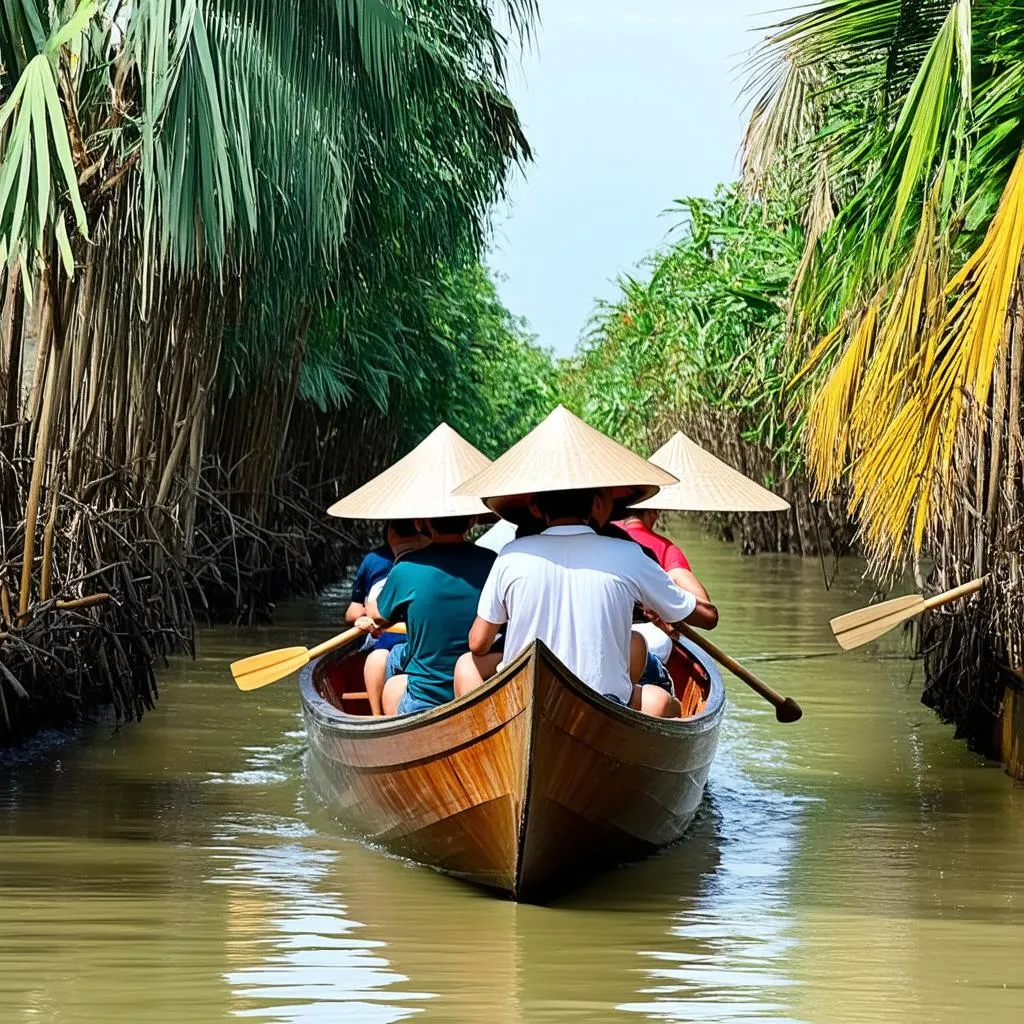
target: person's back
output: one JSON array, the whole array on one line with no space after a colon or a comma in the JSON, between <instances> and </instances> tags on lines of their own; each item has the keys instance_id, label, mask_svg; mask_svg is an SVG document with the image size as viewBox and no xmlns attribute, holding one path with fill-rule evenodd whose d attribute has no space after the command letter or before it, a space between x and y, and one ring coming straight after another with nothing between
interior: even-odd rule
<instances>
[{"instance_id":1,"label":"person's back","mask_svg":"<svg viewBox=\"0 0 1024 1024\"><path fill-rule=\"evenodd\" d=\"M362 560L353 581L350 602L345 614L345 621L355 625L366 620L380 593L396 560L406 554L423 546L428 540L417 529L413 520L388 520L385 529L385 544L369 552ZM362 649L368 655L364 670L364 678L374 713L379 713L379 694L374 693L382 688L383 680L374 688L371 678L383 672L386 661L374 658L375 652L387 652L405 642L405 637L397 633L382 633L374 637L367 636Z\"/></svg>"},{"instance_id":2,"label":"person's back","mask_svg":"<svg viewBox=\"0 0 1024 1024\"><path fill-rule=\"evenodd\" d=\"M394 563L394 555L390 546L385 543L367 553L361 561L352 583L350 602L345 614L345 621L353 623L366 612L366 606L371 589L381 581L386 579Z\"/></svg>"},{"instance_id":3,"label":"person's back","mask_svg":"<svg viewBox=\"0 0 1024 1024\"><path fill-rule=\"evenodd\" d=\"M411 699L424 706L444 703L453 698L453 677L456 661L465 651L466 637L474 619L480 594L496 556L493 551L464 541L456 543L433 543L404 557L395 564L377 601L377 608L383 618L391 622L406 621L407 641L402 670L408 678L407 693Z\"/></svg>"},{"instance_id":4,"label":"person's back","mask_svg":"<svg viewBox=\"0 0 1024 1024\"><path fill-rule=\"evenodd\" d=\"M669 573L676 569L690 570L690 563L679 547L669 538L656 532L638 517L631 517L615 524L637 543L653 552L662 568Z\"/></svg>"},{"instance_id":5,"label":"person's back","mask_svg":"<svg viewBox=\"0 0 1024 1024\"><path fill-rule=\"evenodd\" d=\"M634 604L649 604L668 621L680 621L693 611L693 599L669 585L662 570L635 543L597 535L588 525L551 526L540 535L519 539L509 544L498 558L480 599L480 617L493 623L507 623L504 659L506 664L535 639L541 640L571 672L592 688L628 704L632 694L628 656Z\"/></svg>"},{"instance_id":6,"label":"person's back","mask_svg":"<svg viewBox=\"0 0 1024 1024\"><path fill-rule=\"evenodd\" d=\"M677 586L692 593L701 601L710 602L710 598L705 587L693 572L686 556L671 539L655 531L658 520L658 511L650 509L634 510L623 520L615 525L622 529L630 538L651 552L661 566Z\"/></svg>"}]
</instances>

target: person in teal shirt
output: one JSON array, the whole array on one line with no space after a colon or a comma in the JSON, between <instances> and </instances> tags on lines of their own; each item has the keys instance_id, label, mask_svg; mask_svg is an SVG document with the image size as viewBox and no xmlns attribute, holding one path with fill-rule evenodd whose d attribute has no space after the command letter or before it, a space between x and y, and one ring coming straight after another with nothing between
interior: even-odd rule
<instances>
[{"instance_id":1,"label":"person in teal shirt","mask_svg":"<svg viewBox=\"0 0 1024 1024\"><path fill-rule=\"evenodd\" d=\"M371 613L379 626L404 621L407 627L408 641L390 652L381 703L385 715L402 715L424 710L454 699L453 679L456 662L467 649L467 637L475 616L482 589L497 553L466 541L465 536L474 519L470 516L456 516L423 520L422 525L432 539L427 546L404 556L392 569Z\"/></svg>"}]
</instances>

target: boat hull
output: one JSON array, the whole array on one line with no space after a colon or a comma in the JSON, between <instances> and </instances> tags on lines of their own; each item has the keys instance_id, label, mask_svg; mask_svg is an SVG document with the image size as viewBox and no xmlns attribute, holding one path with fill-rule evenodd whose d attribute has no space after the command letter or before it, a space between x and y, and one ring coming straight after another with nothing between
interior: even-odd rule
<instances>
[{"instance_id":1,"label":"boat hull","mask_svg":"<svg viewBox=\"0 0 1024 1024\"><path fill-rule=\"evenodd\" d=\"M523 900L541 900L602 867L636 858L681 837L698 808L715 751L725 696L717 669L693 651L693 665L700 669L704 691L699 713L684 720L656 720L610 702L574 678L539 641L483 687L454 702L415 715L381 719L344 713L333 698L330 680L338 665L329 658L305 669L300 684L309 745L309 768L313 781L339 817L362 836L396 854Z\"/></svg>"}]
</instances>

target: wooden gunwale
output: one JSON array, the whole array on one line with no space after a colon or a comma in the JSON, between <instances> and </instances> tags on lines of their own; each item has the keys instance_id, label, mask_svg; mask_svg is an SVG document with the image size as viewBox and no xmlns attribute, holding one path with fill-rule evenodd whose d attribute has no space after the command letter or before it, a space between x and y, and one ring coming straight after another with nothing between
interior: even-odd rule
<instances>
[{"instance_id":1,"label":"wooden gunwale","mask_svg":"<svg viewBox=\"0 0 1024 1024\"><path fill-rule=\"evenodd\" d=\"M341 660L353 652L351 646L340 649L312 663L302 671L299 682L301 698L309 713L339 736L354 737L399 735L454 717L466 708L487 700L513 677L536 650L543 652L549 665L556 671L562 683L597 711L615 718L641 730L668 736L684 736L716 725L725 700L725 691L720 672L710 656L684 638L679 641L708 675L710 693L704 705L697 714L685 719L661 719L646 715L608 700L572 675L540 641L528 648L481 687L462 697L426 711L394 718L374 718L346 713L321 696L316 687L321 674L330 663Z\"/></svg>"},{"instance_id":2,"label":"wooden gunwale","mask_svg":"<svg viewBox=\"0 0 1024 1024\"><path fill-rule=\"evenodd\" d=\"M325 669L333 662L342 660L353 652L350 645L312 662L301 673L299 682L301 698L306 708L320 723L331 727L331 731L342 737L395 736L439 723L456 716L465 709L488 700L512 678L532 655L532 649L526 650L481 687L458 699L416 714L393 717L372 717L349 714L338 708L319 693L316 684Z\"/></svg>"}]
</instances>

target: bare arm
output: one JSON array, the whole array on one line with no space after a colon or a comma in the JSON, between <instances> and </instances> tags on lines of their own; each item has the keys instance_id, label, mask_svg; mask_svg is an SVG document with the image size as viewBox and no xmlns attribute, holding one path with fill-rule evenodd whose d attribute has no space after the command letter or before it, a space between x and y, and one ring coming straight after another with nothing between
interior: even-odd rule
<instances>
[{"instance_id":1,"label":"bare arm","mask_svg":"<svg viewBox=\"0 0 1024 1024\"><path fill-rule=\"evenodd\" d=\"M468 643L470 652L478 656L486 655L490 650L501 626L477 616L474 621L469 634Z\"/></svg>"},{"instance_id":2,"label":"bare arm","mask_svg":"<svg viewBox=\"0 0 1024 1024\"><path fill-rule=\"evenodd\" d=\"M671 576L654 563L640 555L635 566L636 578L640 592L640 602L666 622L676 624L683 622L705 629L713 629L718 623L718 612L716 607L708 601L700 598L691 590L676 583ZM682 571L677 568L673 572Z\"/></svg>"},{"instance_id":3,"label":"bare arm","mask_svg":"<svg viewBox=\"0 0 1024 1024\"><path fill-rule=\"evenodd\" d=\"M698 600L694 610L684 621L690 625L709 630L713 629L717 626L719 618L717 607L708 601Z\"/></svg>"},{"instance_id":4,"label":"bare arm","mask_svg":"<svg viewBox=\"0 0 1024 1024\"><path fill-rule=\"evenodd\" d=\"M709 595L705 588L695 575L688 569L677 568L669 570L668 574L671 580L680 588L693 594L697 597L699 601L710 602Z\"/></svg>"},{"instance_id":5,"label":"bare arm","mask_svg":"<svg viewBox=\"0 0 1024 1024\"><path fill-rule=\"evenodd\" d=\"M375 599L372 598L367 602L365 614L371 618L380 627L386 627L392 624L389 620L383 617L380 613Z\"/></svg>"},{"instance_id":6,"label":"bare arm","mask_svg":"<svg viewBox=\"0 0 1024 1024\"><path fill-rule=\"evenodd\" d=\"M356 620L368 613L366 606L353 600L349 605L344 615L344 621L349 624L354 624Z\"/></svg>"}]
</instances>

